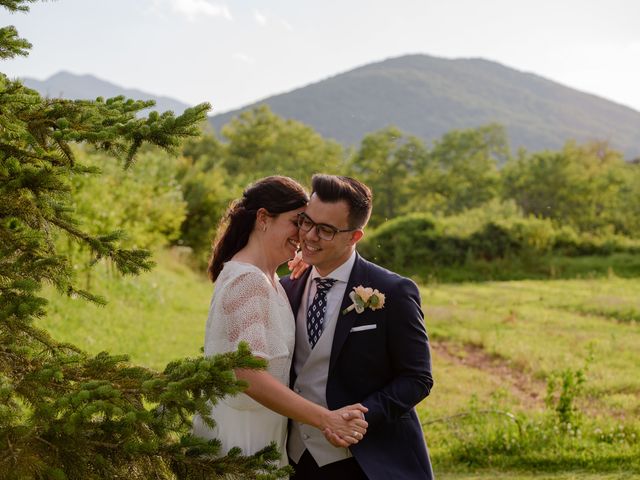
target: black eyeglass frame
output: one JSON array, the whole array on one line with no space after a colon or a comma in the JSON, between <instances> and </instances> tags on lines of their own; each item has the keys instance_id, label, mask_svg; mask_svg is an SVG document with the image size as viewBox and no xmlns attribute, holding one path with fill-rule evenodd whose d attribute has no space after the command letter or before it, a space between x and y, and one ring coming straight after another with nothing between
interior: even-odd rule
<instances>
[{"instance_id":1,"label":"black eyeglass frame","mask_svg":"<svg viewBox=\"0 0 640 480\"><path fill-rule=\"evenodd\" d=\"M305 232L309 232L313 228L315 228L316 234L321 239L328 241L332 241L337 233L342 233L351 232L359 230L359 228L347 229L339 229L331 225L323 223L317 223L312 220L306 213L300 212L297 216L297 222L298 228ZM321 234L320 229L322 227L327 228L333 232L330 238L326 238ZM306 221L311 223L310 227L305 229L301 224Z\"/></svg>"}]
</instances>

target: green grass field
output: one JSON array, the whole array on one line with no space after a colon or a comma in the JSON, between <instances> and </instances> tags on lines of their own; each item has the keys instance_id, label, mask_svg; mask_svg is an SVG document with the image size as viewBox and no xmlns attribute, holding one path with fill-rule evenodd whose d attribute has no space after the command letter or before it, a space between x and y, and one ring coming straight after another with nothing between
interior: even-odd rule
<instances>
[{"instance_id":1,"label":"green grass field","mask_svg":"<svg viewBox=\"0 0 640 480\"><path fill-rule=\"evenodd\" d=\"M640 416L640 326L633 317L640 314L640 280L611 278L594 280L527 281L455 285L443 285L422 288L422 293L429 330L434 342L446 345L451 357L463 363L471 348L484 352L489 359L483 362L509 366L513 374L530 378L529 390L555 370L584 365L590 355L594 356L588 369L587 395L600 406L621 415Z\"/></svg>"},{"instance_id":2,"label":"green grass field","mask_svg":"<svg viewBox=\"0 0 640 480\"><path fill-rule=\"evenodd\" d=\"M434 348L434 373L436 384L431 396L420 405L420 411L435 460L439 460L444 471L468 470L477 471L484 467L532 470L539 475L548 475L564 469L595 473L599 471L627 478L640 473L640 454L638 422L640 414L640 326L635 319L640 311L640 281L612 277L607 279L496 282L427 286L422 288L427 324ZM558 433L548 419L554 414L545 404L547 380L555 372L584 370L586 379L581 393L574 399L580 414L570 435ZM497 410L514 414L530 429L520 436L507 416L491 414L433 421L476 410ZM454 476L450 478L501 478L489 473L478 477Z\"/></svg>"},{"instance_id":3,"label":"green grass field","mask_svg":"<svg viewBox=\"0 0 640 480\"><path fill-rule=\"evenodd\" d=\"M612 277L599 279L522 281L427 285L421 287L426 320L433 348L435 385L431 395L418 407L438 478L455 479L615 479L640 478L640 280ZM157 255L158 268L137 278L120 278L98 268L91 281L92 290L110 300L105 308L61 296L51 289L45 292L50 299L49 314L39 322L58 339L72 342L90 352L129 353L133 362L160 369L173 358L200 355L212 286L205 278L194 273L167 251ZM569 434L552 422L554 411L544 404L548 377L558 372L584 370L586 381L574 400L579 412ZM517 422L505 416L504 411L514 415Z\"/></svg>"},{"instance_id":4,"label":"green grass field","mask_svg":"<svg viewBox=\"0 0 640 480\"><path fill-rule=\"evenodd\" d=\"M107 272L103 265L97 265L91 279L91 288L93 292L106 297L108 304L104 306L91 304L81 299L72 299L60 296L53 288L46 291L45 295L50 301L47 315L39 324L50 331L56 339L71 342L92 353L107 351L113 354L128 353L133 362L157 369L163 369L168 362L176 358L200 355L200 349L203 344L205 322L213 286L204 276L197 275L169 252L161 252L153 258L158 264L156 268L137 277L122 277ZM80 276L81 286L85 288L84 279Z\"/></svg>"}]
</instances>

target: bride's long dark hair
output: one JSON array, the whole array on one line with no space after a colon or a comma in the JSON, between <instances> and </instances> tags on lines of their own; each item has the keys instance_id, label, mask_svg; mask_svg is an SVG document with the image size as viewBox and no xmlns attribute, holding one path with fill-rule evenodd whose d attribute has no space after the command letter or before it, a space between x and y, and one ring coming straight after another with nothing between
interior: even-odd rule
<instances>
[{"instance_id":1,"label":"bride's long dark hair","mask_svg":"<svg viewBox=\"0 0 640 480\"><path fill-rule=\"evenodd\" d=\"M233 201L219 224L217 237L214 243L208 269L208 275L212 282L215 282L221 271L225 262L229 261L236 253L246 246L250 235L255 225L257 212L260 208L264 208L271 214L275 215L297 209L307 204L310 199L303 187L291 178L282 176L270 176L259 180L247 187L241 198Z\"/></svg>"}]
</instances>

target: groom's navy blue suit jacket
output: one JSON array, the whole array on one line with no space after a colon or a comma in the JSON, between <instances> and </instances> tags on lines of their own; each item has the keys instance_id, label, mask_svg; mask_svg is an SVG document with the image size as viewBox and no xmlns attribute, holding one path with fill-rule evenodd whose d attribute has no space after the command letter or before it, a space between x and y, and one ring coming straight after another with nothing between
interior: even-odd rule
<instances>
[{"instance_id":1,"label":"groom's navy blue suit jacket","mask_svg":"<svg viewBox=\"0 0 640 480\"><path fill-rule=\"evenodd\" d=\"M409 479L432 479L433 474L422 430L414 406L428 395L433 384L429 347L418 290L414 282L367 261L358 255L352 270L340 311L344 310L352 303L348 295L358 285L375 288L386 296L384 308L374 311L367 309L360 315L354 310L346 314L339 313L333 341L326 390L326 399L329 409L336 409L350 404L361 403L370 409L365 417L369 424L365 438L349 449L370 480ZM310 269L298 280L281 279L295 315L298 311ZM363 329L351 330L360 326L369 326ZM295 372L292 372L292 385L295 380Z\"/></svg>"}]
</instances>

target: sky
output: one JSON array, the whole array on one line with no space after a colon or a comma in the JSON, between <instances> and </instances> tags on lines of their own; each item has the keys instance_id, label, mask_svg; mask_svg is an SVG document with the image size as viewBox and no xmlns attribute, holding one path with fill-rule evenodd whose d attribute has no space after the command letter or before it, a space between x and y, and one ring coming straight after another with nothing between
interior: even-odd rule
<instances>
[{"instance_id":1,"label":"sky","mask_svg":"<svg viewBox=\"0 0 640 480\"><path fill-rule=\"evenodd\" d=\"M345 72L359 66L397 56L418 53L447 58L481 57L519 70L534 73L579 90L592 93L640 111L640 0L226 0L58 0L34 3L28 14L0 11L0 26L12 25L34 45L29 57L0 61L0 71L11 77L30 77L42 80L62 70L80 74L91 74L120 86L171 97L192 105L206 100L213 105L212 113L220 113Z\"/></svg>"}]
</instances>

